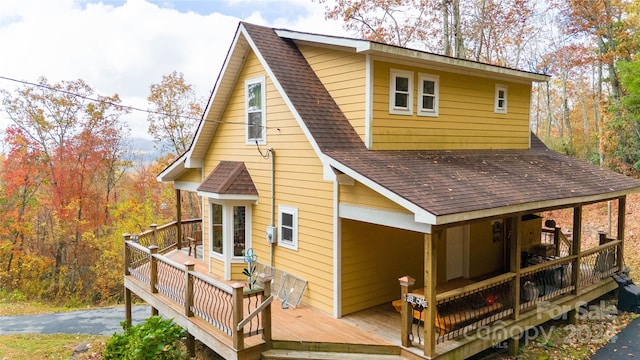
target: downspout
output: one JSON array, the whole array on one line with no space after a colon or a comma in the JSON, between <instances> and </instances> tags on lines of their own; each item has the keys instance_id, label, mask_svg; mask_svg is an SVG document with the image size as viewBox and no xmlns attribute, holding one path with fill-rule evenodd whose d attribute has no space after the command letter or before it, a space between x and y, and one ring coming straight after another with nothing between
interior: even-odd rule
<instances>
[{"instance_id":1,"label":"downspout","mask_svg":"<svg viewBox=\"0 0 640 360\"><path fill-rule=\"evenodd\" d=\"M275 228L275 153L273 148L268 148L267 153L271 159L271 207L270 226ZM275 240L270 243L270 266L273 267L274 265L274 254Z\"/></svg>"}]
</instances>

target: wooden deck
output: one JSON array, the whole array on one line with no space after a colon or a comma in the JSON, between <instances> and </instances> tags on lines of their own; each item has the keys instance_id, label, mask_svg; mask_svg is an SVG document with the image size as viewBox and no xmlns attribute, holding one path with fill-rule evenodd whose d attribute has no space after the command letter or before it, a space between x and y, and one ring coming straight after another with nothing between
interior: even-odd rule
<instances>
[{"instance_id":1,"label":"wooden deck","mask_svg":"<svg viewBox=\"0 0 640 360\"><path fill-rule=\"evenodd\" d=\"M400 314L389 304L357 313L340 319L303 304L296 307L283 308L280 300L274 300L271 305L272 339L274 348L297 350L320 350L331 349L331 351L357 352L381 354L400 353ZM145 292L143 298L153 299L161 315L170 317L182 311L181 306L162 294L151 294L148 290L148 285L129 275L125 280L125 284L136 293ZM210 278L230 285L238 281L225 281L208 273L208 265L202 261L195 259L182 251L173 251L163 255L173 261L182 264L189 262L195 263L194 269ZM230 347L229 339L221 334L218 329L214 328L198 317L187 318L194 325L201 329L193 335L202 341L198 334L211 327L210 336L221 335L218 343ZM248 346L260 345L259 337L246 338ZM216 352L215 346L209 346ZM414 353L419 354L418 348ZM238 358L247 358L245 355ZM210 344L207 340L202 342Z\"/></svg>"}]
</instances>

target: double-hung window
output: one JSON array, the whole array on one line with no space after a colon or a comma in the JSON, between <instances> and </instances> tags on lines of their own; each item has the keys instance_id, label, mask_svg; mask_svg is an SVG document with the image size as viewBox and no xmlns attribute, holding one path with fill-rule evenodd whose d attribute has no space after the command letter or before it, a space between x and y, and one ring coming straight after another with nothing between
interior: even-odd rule
<instances>
[{"instance_id":1,"label":"double-hung window","mask_svg":"<svg viewBox=\"0 0 640 360\"><path fill-rule=\"evenodd\" d=\"M507 114L507 91L508 89L506 85L496 84L495 87L495 101L494 112L496 113Z\"/></svg>"},{"instance_id":2,"label":"double-hung window","mask_svg":"<svg viewBox=\"0 0 640 360\"><path fill-rule=\"evenodd\" d=\"M211 248L212 252L221 256L223 255L224 246L223 233L223 206L219 204L211 203Z\"/></svg>"},{"instance_id":3,"label":"double-hung window","mask_svg":"<svg viewBox=\"0 0 640 360\"><path fill-rule=\"evenodd\" d=\"M245 80L246 118L246 139L247 143L254 144L256 141L261 144L266 143L266 133L265 122L266 118L265 111L265 78L262 77Z\"/></svg>"},{"instance_id":4,"label":"double-hung window","mask_svg":"<svg viewBox=\"0 0 640 360\"><path fill-rule=\"evenodd\" d=\"M423 74L419 74L418 79L418 103L417 114L423 116L438 116L439 88L439 78L437 75Z\"/></svg>"},{"instance_id":5,"label":"double-hung window","mask_svg":"<svg viewBox=\"0 0 640 360\"><path fill-rule=\"evenodd\" d=\"M390 87L389 112L392 114L411 115L412 113L413 99L413 72L395 69L391 69L390 74Z\"/></svg>"},{"instance_id":6,"label":"double-hung window","mask_svg":"<svg viewBox=\"0 0 640 360\"><path fill-rule=\"evenodd\" d=\"M279 231L278 244L283 247L298 251L298 209L290 207L279 206Z\"/></svg>"}]
</instances>

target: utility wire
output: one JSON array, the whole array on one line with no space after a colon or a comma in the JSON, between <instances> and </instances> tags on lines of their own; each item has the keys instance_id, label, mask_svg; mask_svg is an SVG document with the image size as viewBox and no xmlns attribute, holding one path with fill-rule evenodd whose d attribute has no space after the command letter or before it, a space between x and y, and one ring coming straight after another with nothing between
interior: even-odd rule
<instances>
[{"instance_id":1,"label":"utility wire","mask_svg":"<svg viewBox=\"0 0 640 360\"><path fill-rule=\"evenodd\" d=\"M55 88L50 86L12 78L0 75L0 79L14 82L26 85L40 87L52 91L59 92L95 102L104 103L114 106L135 111L164 116L176 116L176 115L139 108L134 106L118 104L113 102L94 98L62 89ZM223 124L250 125L243 122L232 122L216 120L206 120L203 118L198 118L182 115L178 115L179 118L190 120L211 122L216 123Z\"/></svg>"}]
</instances>

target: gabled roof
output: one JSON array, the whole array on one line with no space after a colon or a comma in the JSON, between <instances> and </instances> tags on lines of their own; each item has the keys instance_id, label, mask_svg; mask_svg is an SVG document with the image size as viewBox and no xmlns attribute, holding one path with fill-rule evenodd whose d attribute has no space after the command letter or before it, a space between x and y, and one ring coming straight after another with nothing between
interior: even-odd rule
<instances>
[{"instance_id":1,"label":"gabled roof","mask_svg":"<svg viewBox=\"0 0 640 360\"><path fill-rule=\"evenodd\" d=\"M399 56L481 72L488 76L503 76L528 81L543 81L547 76L482 64L460 64L459 60L364 41L319 36L241 23L239 27L209 103L205 118L189 151L158 178L167 182L182 169L202 165L202 159L209 145L248 51L254 52L320 159L325 165L362 183L414 213L417 221L432 224L444 224L510 213L531 211L611 199L640 189L640 181L553 152L546 147L533 135L530 150L436 151L369 151L297 47L296 42L315 42L319 46L351 48L355 51L374 53L378 56ZM230 179L229 172L233 164L224 164L226 171L216 169L202 185L201 193L223 195L219 187Z\"/></svg>"},{"instance_id":2,"label":"gabled roof","mask_svg":"<svg viewBox=\"0 0 640 360\"><path fill-rule=\"evenodd\" d=\"M257 190L250 175L243 162L227 161L221 161L205 180L197 189L198 193L211 198L247 200L257 200L258 196Z\"/></svg>"}]
</instances>

